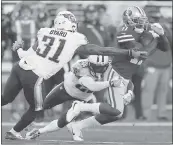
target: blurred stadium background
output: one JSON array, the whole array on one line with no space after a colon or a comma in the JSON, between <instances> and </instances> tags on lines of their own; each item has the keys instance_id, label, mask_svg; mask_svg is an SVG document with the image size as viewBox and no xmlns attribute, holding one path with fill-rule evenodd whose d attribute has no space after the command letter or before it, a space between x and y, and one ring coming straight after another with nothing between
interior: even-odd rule
<instances>
[{"instance_id":1,"label":"blurred stadium background","mask_svg":"<svg viewBox=\"0 0 173 145\"><path fill-rule=\"evenodd\" d=\"M79 22L79 27L85 20L85 11L88 5L93 5L104 10L100 24L108 28L107 30L111 37L107 46L117 45L114 38L116 35L118 27L121 25L122 12L129 6L137 5L145 9L148 17L155 18L162 18L162 20L170 33L169 38L171 46L172 46L172 1L41 1L28 1L24 2L18 1L2 1L1 7L2 13L2 22L1 26L2 34L2 47L1 51L2 63L2 92L6 82L13 64L17 60L16 55L12 53L11 48L12 44L18 36L15 22L21 14L23 9L28 8L32 11L31 19L35 22L36 28L36 32L42 27L52 27L52 22L56 14L61 10L68 10L74 13L77 18ZM13 103L3 107L2 110L2 125L8 125L8 123L13 123L17 121L27 106L27 104L24 99L22 91L19 96ZM166 107L166 113L167 121L168 123L172 122L172 64L169 69L170 73L169 81L167 82L168 86L168 91L166 95L167 102ZM135 118L135 111L131 104L127 108L124 118L120 121L127 123L130 122L134 122L145 121L141 119ZM151 121L159 123L161 121L157 119L157 106L155 100L152 106L153 115ZM59 113L63 109L63 105L59 105L56 109ZM50 112L45 116L47 121L53 120L50 116ZM30 39L34 39L35 36L30 35ZM160 56L158 54L157 58L158 60ZM58 116L57 112L54 117ZM31 31L27 33L32 33ZM101 13L101 11L98 12Z\"/></svg>"}]
</instances>

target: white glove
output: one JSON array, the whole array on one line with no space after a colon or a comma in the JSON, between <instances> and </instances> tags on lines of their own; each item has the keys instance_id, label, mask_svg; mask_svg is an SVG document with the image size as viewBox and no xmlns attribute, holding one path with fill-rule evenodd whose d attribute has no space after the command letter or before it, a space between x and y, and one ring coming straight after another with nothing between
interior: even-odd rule
<instances>
[{"instance_id":1,"label":"white glove","mask_svg":"<svg viewBox=\"0 0 173 145\"><path fill-rule=\"evenodd\" d=\"M15 43L13 43L12 49L13 51L17 51L19 48L23 48L24 42L23 40L19 41L15 41Z\"/></svg>"},{"instance_id":2,"label":"white glove","mask_svg":"<svg viewBox=\"0 0 173 145\"><path fill-rule=\"evenodd\" d=\"M164 30L162 26L158 23L153 23L155 24L151 24L151 29L156 33L159 35L164 35Z\"/></svg>"},{"instance_id":3,"label":"white glove","mask_svg":"<svg viewBox=\"0 0 173 145\"><path fill-rule=\"evenodd\" d=\"M123 96L124 104L124 105L128 105L132 100L134 97L134 95L132 91L130 90L129 89L128 93L127 93Z\"/></svg>"},{"instance_id":4,"label":"white glove","mask_svg":"<svg viewBox=\"0 0 173 145\"><path fill-rule=\"evenodd\" d=\"M120 76L115 76L110 82L110 86L113 87L119 87L121 85L122 79L121 80Z\"/></svg>"}]
</instances>

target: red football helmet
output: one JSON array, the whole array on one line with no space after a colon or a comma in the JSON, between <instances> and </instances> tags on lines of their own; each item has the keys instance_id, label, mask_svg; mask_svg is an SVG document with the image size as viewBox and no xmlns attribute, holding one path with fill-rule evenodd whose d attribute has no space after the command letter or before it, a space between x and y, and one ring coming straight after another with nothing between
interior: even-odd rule
<instances>
[{"instance_id":1,"label":"red football helmet","mask_svg":"<svg viewBox=\"0 0 173 145\"><path fill-rule=\"evenodd\" d=\"M148 19L144 10L141 8L137 6L131 6L133 7L129 7L124 11L123 16L123 21L126 25L127 26L133 27L134 29L137 33L142 33L146 28L147 30L148 23Z\"/></svg>"}]
</instances>

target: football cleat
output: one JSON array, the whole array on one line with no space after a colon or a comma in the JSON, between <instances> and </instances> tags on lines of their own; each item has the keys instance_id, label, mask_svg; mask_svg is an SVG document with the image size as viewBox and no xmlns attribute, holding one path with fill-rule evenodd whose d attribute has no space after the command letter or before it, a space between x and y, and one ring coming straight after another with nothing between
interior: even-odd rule
<instances>
[{"instance_id":1,"label":"football cleat","mask_svg":"<svg viewBox=\"0 0 173 145\"><path fill-rule=\"evenodd\" d=\"M75 126L75 122L72 122L68 124L67 127L68 130L72 135L74 141L78 141L79 142L84 141L82 133L80 129L79 129Z\"/></svg>"},{"instance_id":2,"label":"football cleat","mask_svg":"<svg viewBox=\"0 0 173 145\"><path fill-rule=\"evenodd\" d=\"M5 138L5 139L14 140L23 140L24 139L21 135L20 133L14 133L9 131L9 132L6 133Z\"/></svg>"},{"instance_id":3,"label":"football cleat","mask_svg":"<svg viewBox=\"0 0 173 145\"><path fill-rule=\"evenodd\" d=\"M40 136L40 133L38 129L34 128L33 130L27 133L26 132L26 136L25 139L28 140L35 139Z\"/></svg>"},{"instance_id":4,"label":"football cleat","mask_svg":"<svg viewBox=\"0 0 173 145\"><path fill-rule=\"evenodd\" d=\"M80 109L79 104L83 103L79 101L74 101L72 104L71 108L67 111L66 118L66 120L68 123L75 119L80 113Z\"/></svg>"}]
</instances>

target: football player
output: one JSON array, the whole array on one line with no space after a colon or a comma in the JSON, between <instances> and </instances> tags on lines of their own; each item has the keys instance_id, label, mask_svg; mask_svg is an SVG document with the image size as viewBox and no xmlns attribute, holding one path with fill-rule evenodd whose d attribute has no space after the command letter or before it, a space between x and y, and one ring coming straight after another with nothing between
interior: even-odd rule
<instances>
[{"instance_id":1,"label":"football player","mask_svg":"<svg viewBox=\"0 0 173 145\"><path fill-rule=\"evenodd\" d=\"M84 128L97 126L102 125L118 120L122 116L125 105L129 104L134 95L132 91L133 90L133 86L131 82L132 75L136 72L143 62L145 60L141 59L131 58L124 56L117 56L113 57L112 64L112 68L104 80L113 76L117 73L124 79L126 83L122 86L113 88L109 87L109 88L96 94L97 98L104 97L109 104L119 110L121 110L121 114L117 116L112 116L104 115L100 114L95 116L90 117L81 121L73 122L67 125L69 130L73 135L73 139L77 141L83 141L81 134L81 130ZM167 51L170 47L167 39L164 33L164 31L161 25L157 23L153 24L149 24L147 17L143 9L137 6L133 6L126 9L123 14L123 19L124 25L122 29L117 36L117 40L120 48L126 50L134 49L145 50L148 52L148 55L151 55L157 48L163 51ZM124 101L124 105L123 103L123 98L129 98ZM126 88L131 88L131 91L125 92L129 89Z\"/></svg>"},{"instance_id":2,"label":"football player","mask_svg":"<svg viewBox=\"0 0 173 145\"><path fill-rule=\"evenodd\" d=\"M94 92L102 90L109 87L118 87L122 85L123 85L124 81L121 77L119 80L119 75L115 76L109 80L103 81L100 80L104 74L108 70L109 64L109 60L108 56L95 55L91 55L86 59L78 60L72 67L72 72L65 73L64 82L54 88L46 97L43 107L44 109L48 109L60 104L64 102L69 100L76 99L84 101L89 101L92 96ZM60 119L52 121L51 123L44 127L37 130L38 129L30 131L32 132L27 133L26 139L33 139L37 137L41 134L50 132L54 131L63 127L72 120L81 112L88 111L86 112L91 112L95 114L101 114L113 116L117 116L121 114L121 112L117 109L110 106L109 104L105 103L82 103L78 101L74 101L71 108L67 113L67 116L66 114L61 116Z\"/></svg>"},{"instance_id":3,"label":"football player","mask_svg":"<svg viewBox=\"0 0 173 145\"><path fill-rule=\"evenodd\" d=\"M43 80L49 79L53 75L57 73L66 63L70 61L75 52L82 53L90 54L109 55L117 55L133 56L137 57L146 56L146 52L137 52L133 51L110 48L109 47L103 48L96 45L88 44L85 36L77 32L77 22L75 16L71 12L67 11L63 11L58 13L54 21L54 28L41 28L38 32L37 36L37 40L33 47L29 48L27 51L23 51L19 46L23 46L21 44L15 43L13 49L17 51L23 58L13 66L11 73L7 81L4 91L2 95L2 99L1 105L3 106L7 104L12 102L20 91L22 88L24 91L25 97L30 106L27 112L24 113L24 114L14 127L8 132L6 134L5 139L23 139L20 132L32 122L33 122L35 118L37 113L42 110L43 99L42 98L42 91L44 91L43 84Z\"/></svg>"}]
</instances>

